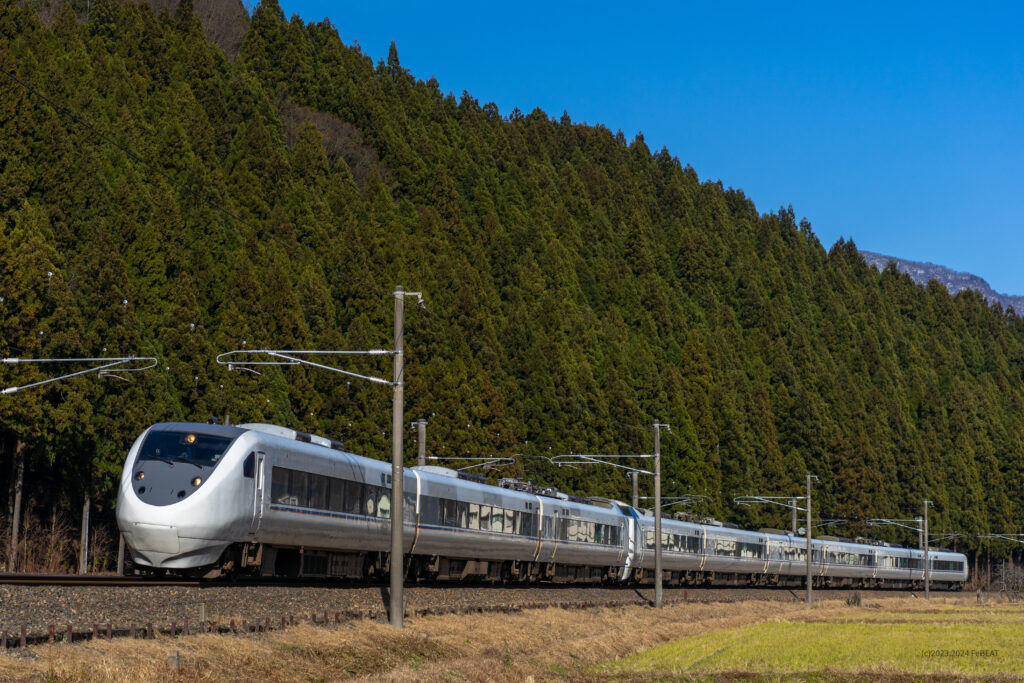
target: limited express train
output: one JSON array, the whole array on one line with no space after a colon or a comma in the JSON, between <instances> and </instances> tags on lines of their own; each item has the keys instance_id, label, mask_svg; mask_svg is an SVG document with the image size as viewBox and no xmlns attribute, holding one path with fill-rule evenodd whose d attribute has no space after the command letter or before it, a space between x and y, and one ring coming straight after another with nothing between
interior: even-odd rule
<instances>
[{"instance_id":1,"label":"limited express train","mask_svg":"<svg viewBox=\"0 0 1024 683\"><path fill-rule=\"evenodd\" d=\"M265 576L375 578L388 572L392 505L390 464L349 453L338 442L265 423L231 426L168 422L150 427L136 441L128 454L119 488L116 519L137 568L209 575L242 573ZM655 554L654 517L618 500L576 498L509 479L499 487L445 468L429 466L404 469L404 544L409 578L509 581L623 582L652 580ZM699 524L665 518L662 522L663 575L666 585L802 585L806 579L806 539L780 532L742 530L715 523ZM825 587L879 587L912 588L924 583L923 551L876 543L857 543L824 538L812 540L812 568L815 584ZM929 551L931 584L938 589L960 589L968 577L966 557L955 552Z\"/></svg>"}]
</instances>

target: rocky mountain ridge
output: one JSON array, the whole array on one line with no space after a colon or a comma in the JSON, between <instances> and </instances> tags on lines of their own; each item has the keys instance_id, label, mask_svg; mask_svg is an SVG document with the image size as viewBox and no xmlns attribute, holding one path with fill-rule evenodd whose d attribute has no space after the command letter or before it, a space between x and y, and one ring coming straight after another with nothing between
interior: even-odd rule
<instances>
[{"instance_id":1,"label":"rocky mountain ridge","mask_svg":"<svg viewBox=\"0 0 1024 683\"><path fill-rule=\"evenodd\" d=\"M998 302L1004 309L1012 308L1016 313L1024 312L1024 296L1010 295L997 292L982 278L971 273L955 271L949 268L928 262L918 262L864 250L859 251L867 263L881 271L885 269L889 263L894 263L899 271L908 274L916 283L924 285L933 280L940 282L953 295L965 289L977 290L990 304Z\"/></svg>"}]
</instances>

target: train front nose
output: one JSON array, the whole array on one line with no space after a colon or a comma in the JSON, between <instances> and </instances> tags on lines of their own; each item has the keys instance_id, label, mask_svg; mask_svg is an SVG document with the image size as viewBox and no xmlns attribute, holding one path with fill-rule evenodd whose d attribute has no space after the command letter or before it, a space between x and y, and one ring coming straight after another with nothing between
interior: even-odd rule
<instances>
[{"instance_id":1,"label":"train front nose","mask_svg":"<svg viewBox=\"0 0 1024 683\"><path fill-rule=\"evenodd\" d=\"M217 538L215 510L201 510L201 501L193 503L192 495L203 489L233 440L233 436L204 433L193 428L199 425L154 425L142 443L130 471L124 473L119 491L117 511L118 525L135 562L142 565L165 568L192 568L215 563L227 545L227 541Z\"/></svg>"}]
</instances>

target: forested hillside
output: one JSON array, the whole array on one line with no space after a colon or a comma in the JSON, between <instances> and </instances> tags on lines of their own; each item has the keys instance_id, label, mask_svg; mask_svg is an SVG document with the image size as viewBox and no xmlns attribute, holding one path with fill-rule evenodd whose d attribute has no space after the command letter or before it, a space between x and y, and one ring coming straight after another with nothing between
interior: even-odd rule
<instances>
[{"instance_id":1,"label":"forested hillside","mask_svg":"<svg viewBox=\"0 0 1024 683\"><path fill-rule=\"evenodd\" d=\"M653 420L673 425L663 439L665 494L707 493L709 513L746 525L788 526L786 511L733 507L735 494L797 494L808 470L818 476L816 507L826 518L913 517L925 496L936 501L932 530L974 533L1017 531L1024 521L1024 323L968 291L952 298L941 285L918 286L891 267L881 274L866 265L851 241L825 248L791 207L763 214L739 191L701 180L682 150L650 150L643 140L543 112L505 112L407 72L394 49L382 63L341 42L333 26L286 19L274 0L259 4L236 59L208 44L188 0L174 13L106 0L63 4L49 26L31 11L3 3L0 24L0 356L156 355L160 367L125 380L84 377L0 398L1 482L11 483L18 442L26 444L26 494L40 515L56 505L76 510L87 493L106 511L113 505L120 465L133 439L152 422L230 416L234 422L268 421L340 439L353 451L384 459L390 454L390 391L380 386L301 368L269 368L261 377L215 364L217 353L237 348L368 349L391 344L394 285L424 292L427 311L410 306L406 331L406 415L430 420L429 450L437 455L651 453ZM613 468L557 469L536 458L523 460L518 473L578 493L628 497L628 480ZM26 384L58 370L0 365L0 387ZM388 363L353 360L343 368L391 377ZM408 431L406 454L415 461L414 431ZM891 529L874 535L910 540ZM863 533L859 521L838 533ZM977 548L972 536L957 547Z\"/></svg>"}]
</instances>

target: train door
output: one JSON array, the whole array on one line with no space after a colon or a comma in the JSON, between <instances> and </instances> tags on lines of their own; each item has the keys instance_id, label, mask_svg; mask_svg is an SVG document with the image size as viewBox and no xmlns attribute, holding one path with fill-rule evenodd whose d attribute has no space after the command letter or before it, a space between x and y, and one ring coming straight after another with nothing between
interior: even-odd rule
<instances>
[{"instance_id":1,"label":"train door","mask_svg":"<svg viewBox=\"0 0 1024 683\"><path fill-rule=\"evenodd\" d=\"M262 519L265 482L265 464L266 462L265 453L259 451L249 455L254 459L252 472L254 481L254 486L252 510L252 517L250 525L250 533L256 533L259 529Z\"/></svg>"},{"instance_id":2,"label":"train door","mask_svg":"<svg viewBox=\"0 0 1024 683\"><path fill-rule=\"evenodd\" d=\"M620 506L620 510L625 514L626 520L626 529L627 553L624 564L624 568L622 579L624 581L629 579L634 565L638 564L640 559L638 555L638 543L639 531L637 515L633 508L625 506Z\"/></svg>"}]
</instances>

